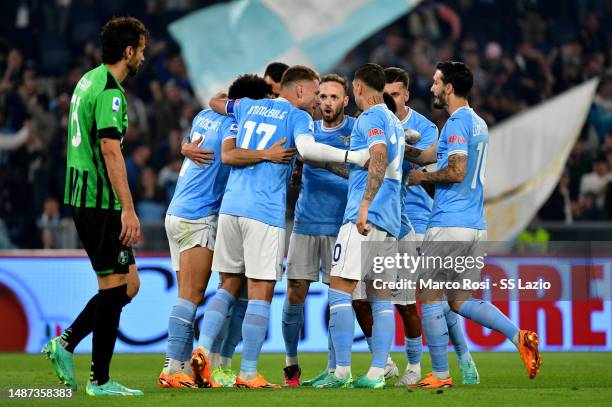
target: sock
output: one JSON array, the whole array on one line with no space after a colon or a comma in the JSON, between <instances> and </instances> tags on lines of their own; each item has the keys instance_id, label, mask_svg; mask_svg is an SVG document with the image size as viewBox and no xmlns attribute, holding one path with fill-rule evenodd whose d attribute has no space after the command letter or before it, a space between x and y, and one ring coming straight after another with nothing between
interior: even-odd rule
<instances>
[{"instance_id":1,"label":"sock","mask_svg":"<svg viewBox=\"0 0 612 407\"><path fill-rule=\"evenodd\" d=\"M220 354L211 351L208 356L210 365L211 364L212 369L216 368L220 366Z\"/></svg>"},{"instance_id":2,"label":"sock","mask_svg":"<svg viewBox=\"0 0 612 407\"><path fill-rule=\"evenodd\" d=\"M381 376L384 375L384 368L380 368L372 366L371 366L368 371L366 375L368 379L373 380L375 380Z\"/></svg>"},{"instance_id":3,"label":"sock","mask_svg":"<svg viewBox=\"0 0 612 407\"><path fill-rule=\"evenodd\" d=\"M373 321L371 346L372 350L372 367L384 369L386 365L395 332L395 322L393 306L390 300L371 300L370 303L372 310Z\"/></svg>"},{"instance_id":4,"label":"sock","mask_svg":"<svg viewBox=\"0 0 612 407\"><path fill-rule=\"evenodd\" d=\"M123 307L126 303L127 291L127 283L120 286L108 289L99 290L99 296L96 302L96 307L93 320L92 361L90 380L96 385L101 385L106 383L109 379L109 370L117 336L121 312Z\"/></svg>"},{"instance_id":5,"label":"sock","mask_svg":"<svg viewBox=\"0 0 612 407\"><path fill-rule=\"evenodd\" d=\"M168 337L166 354L167 358L181 362L185 357L185 348L191 349L193 341L193 336L192 329L197 306L191 302L178 297L171 311L168 324ZM175 373L181 369L175 369L175 365L168 366L169 373Z\"/></svg>"},{"instance_id":6,"label":"sock","mask_svg":"<svg viewBox=\"0 0 612 407\"><path fill-rule=\"evenodd\" d=\"M372 351L372 337L366 337L366 340L369 352L371 353Z\"/></svg>"},{"instance_id":7,"label":"sock","mask_svg":"<svg viewBox=\"0 0 612 407\"><path fill-rule=\"evenodd\" d=\"M334 374L337 378L341 379L345 379L347 377L351 374L351 366L345 366L337 365Z\"/></svg>"},{"instance_id":8,"label":"sock","mask_svg":"<svg viewBox=\"0 0 612 407\"><path fill-rule=\"evenodd\" d=\"M228 357L221 356L220 359L220 367L224 368L225 369L229 369L231 368L232 360L231 358L226 358Z\"/></svg>"},{"instance_id":9,"label":"sock","mask_svg":"<svg viewBox=\"0 0 612 407\"><path fill-rule=\"evenodd\" d=\"M259 300L249 300L242 329L243 343L243 347L241 367L241 377L247 380L250 380L242 374L252 373L256 374L259 355L266 336L268 325L270 309L270 302Z\"/></svg>"},{"instance_id":10,"label":"sock","mask_svg":"<svg viewBox=\"0 0 612 407\"><path fill-rule=\"evenodd\" d=\"M471 357L466 339L458 316L449 306L448 302L443 302L443 309L445 316L450 340L455 350L460 364L468 363L472 360Z\"/></svg>"},{"instance_id":11,"label":"sock","mask_svg":"<svg viewBox=\"0 0 612 407\"><path fill-rule=\"evenodd\" d=\"M205 353L208 353L215 339L221 330L225 321L227 313L230 307L236 298L224 289L218 289L207 305L203 319L200 334L199 345L204 349Z\"/></svg>"},{"instance_id":12,"label":"sock","mask_svg":"<svg viewBox=\"0 0 612 407\"><path fill-rule=\"evenodd\" d=\"M408 364L411 365L420 365L421 358L422 354L422 336L415 338L411 338L405 337L405 351L407 356Z\"/></svg>"},{"instance_id":13,"label":"sock","mask_svg":"<svg viewBox=\"0 0 612 407\"><path fill-rule=\"evenodd\" d=\"M179 360L174 359L167 357L165 359L164 368L163 370L165 374L170 374L175 373L181 371L184 367L184 363Z\"/></svg>"},{"instance_id":14,"label":"sock","mask_svg":"<svg viewBox=\"0 0 612 407\"><path fill-rule=\"evenodd\" d=\"M483 326L501 333L514 343L514 339L520 329L505 315L496 307L492 304L488 302L480 300L470 300L463 303L459 310L459 314L469 319L474 321Z\"/></svg>"},{"instance_id":15,"label":"sock","mask_svg":"<svg viewBox=\"0 0 612 407\"><path fill-rule=\"evenodd\" d=\"M336 369L335 374L340 378L346 377L347 371L350 375L351 356L352 344L354 335L355 315L352 306L352 299L351 294L330 288L328 291L330 311L330 315L329 328L331 335L336 356Z\"/></svg>"},{"instance_id":16,"label":"sock","mask_svg":"<svg viewBox=\"0 0 612 407\"><path fill-rule=\"evenodd\" d=\"M435 376L441 379L448 378L448 369L449 371L447 349L449 339L448 334L448 329L446 324L446 320L444 316L443 307L441 302L431 304L422 304L421 308L422 314L422 326L427 342L432 363L432 370Z\"/></svg>"},{"instance_id":17,"label":"sock","mask_svg":"<svg viewBox=\"0 0 612 407\"><path fill-rule=\"evenodd\" d=\"M222 358L226 358L230 360L230 366L231 364L231 360L237 346L242 339L242 326L248 304L248 299L242 296L234 303L230 317L230 321L227 333L221 347L220 353Z\"/></svg>"},{"instance_id":18,"label":"sock","mask_svg":"<svg viewBox=\"0 0 612 407\"><path fill-rule=\"evenodd\" d=\"M331 335L331 333L328 329L328 372L334 372L336 367L336 362L335 351Z\"/></svg>"},{"instance_id":19,"label":"sock","mask_svg":"<svg viewBox=\"0 0 612 407\"><path fill-rule=\"evenodd\" d=\"M89 301L71 325L62 333L60 341L66 350L73 353L75 348L80 342L83 339L93 330L93 319L99 295L97 292Z\"/></svg>"},{"instance_id":20,"label":"sock","mask_svg":"<svg viewBox=\"0 0 612 407\"><path fill-rule=\"evenodd\" d=\"M283 308L282 325L282 332L285 344L286 354L286 366L298 364L297 351L299 340L300 332L304 323L304 304L291 304L286 297Z\"/></svg>"}]
</instances>

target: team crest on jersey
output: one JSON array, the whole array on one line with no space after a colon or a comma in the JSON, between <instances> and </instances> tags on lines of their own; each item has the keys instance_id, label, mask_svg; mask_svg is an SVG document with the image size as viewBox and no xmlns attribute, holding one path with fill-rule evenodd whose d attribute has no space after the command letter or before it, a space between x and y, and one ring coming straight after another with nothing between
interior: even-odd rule
<instances>
[{"instance_id":1,"label":"team crest on jersey","mask_svg":"<svg viewBox=\"0 0 612 407\"><path fill-rule=\"evenodd\" d=\"M118 259L118 263L121 265L126 265L128 262L129 258L128 251L126 250L122 250L119 252Z\"/></svg>"},{"instance_id":2,"label":"team crest on jersey","mask_svg":"<svg viewBox=\"0 0 612 407\"><path fill-rule=\"evenodd\" d=\"M234 123L230 126L229 131L232 134L237 134L238 130L238 128L237 124Z\"/></svg>"},{"instance_id":3,"label":"team crest on jersey","mask_svg":"<svg viewBox=\"0 0 612 407\"><path fill-rule=\"evenodd\" d=\"M113 97L112 104L112 110L113 112L117 112L119 111L120 103L120 98L118 97Z\"/></svg>"},{"instance_id":4,"label":"team crest on jersey","mask_svg":"<svg viewBox=\"0 0 612 407\"><path fill-rule=\"evenodd\" d=\"M342 134L339 137L341 138L345 146L349 146L350 144L350 135Z\"/></svg>"}]
</instances>

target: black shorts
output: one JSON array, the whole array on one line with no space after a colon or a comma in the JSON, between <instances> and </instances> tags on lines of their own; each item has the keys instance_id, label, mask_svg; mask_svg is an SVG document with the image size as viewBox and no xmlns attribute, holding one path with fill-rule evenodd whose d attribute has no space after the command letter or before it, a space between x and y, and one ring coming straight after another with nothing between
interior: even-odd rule
<instances>
[{"instance_id":1,"label":"black shorts","mask_svg":"<svg viewBox=\"0 0 612 407\"><path fill-rule=\"evenodd\" d=\"M136 263L131 247L125 246L119 239L121 231L121 211L101 209L74 207L73 217L78 234L91 262L93 268L98 276L108 275L113 273L120 274L127 274L129 271L129 266Z\"/></svg>"}]
</instances>

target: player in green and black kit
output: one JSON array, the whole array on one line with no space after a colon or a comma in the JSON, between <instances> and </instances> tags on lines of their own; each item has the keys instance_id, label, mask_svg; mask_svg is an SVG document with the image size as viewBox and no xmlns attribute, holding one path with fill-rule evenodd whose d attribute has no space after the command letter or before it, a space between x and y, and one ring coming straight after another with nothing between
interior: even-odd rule
<instances>
[{"instance_id":1,"label":"player in green and black kit","mask_svg":"<svg viewBox=\"0 0 612 407\"><path fill-rule=\"evenodd\" d=\"M126 98L121 82L128 76L136 73L144 61L145 40L147 32L143 24L133 17L114 18L103 27L101 38L103 63L83 76L77 84L71 99L68 130L66 186L64 203L73 206L76 229L97 276L99 289L72 324L61 336L53 339L42 350L48 355L61 382L76 390L76 382L73 372L72 353L77 344L93 331L91 376L86 389L87 394L94 396L113 395L143 395L141 391L127 388L109 378L109 367L115 345L122 308L136 295L140 285L131 246L140 239L140 227L128 186L125 165L121 149L121 142L128 126Z\"/></svg>"}]
</instances>

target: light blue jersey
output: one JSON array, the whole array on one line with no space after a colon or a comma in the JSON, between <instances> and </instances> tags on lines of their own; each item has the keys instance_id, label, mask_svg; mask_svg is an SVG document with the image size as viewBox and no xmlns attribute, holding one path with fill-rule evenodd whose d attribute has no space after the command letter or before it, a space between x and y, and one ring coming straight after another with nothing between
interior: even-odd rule
<instances>
[{"instance_id":1,"label":"light blue jersey","mask_svg":"<svg viewBox=\"0 0 612 407\"><path fill-rule=\"evenodd\" d=\"M292 172L293 162L286 164L278 164L265 161L249 167L232 167L221 207L220 213L253 219L277 227L285 228L286 193L287 185ZM307 113L295 107L284 98L256 100L245 98L235 101L230 100L227 105L228 115L234 115L238 124L236 147L254 150L264 150L285 137L284 148L295 148L295 140L302 135L313 136L314 126L312 119Z\"/></svg>"},{"instance_id":2,"label":"light blue jersey","mask_svg":"<svg viewBox=\"0 0 612 407\"><path fill-rule=\"evenodd\" d=\"M410 232L410 225L414 229L415 233L424 234L427 228L433 204L433 200L421 185L407 186L405 183L411 170L422 168L417 165L405 159L403 166L402 201L402 224L399 239L405 237ZM438 130L436 126L424 116L412 109L410 109L407 117L401 122L404 129L410 129L418 131L421 136L420 141L414 145L414 147L425 150L437 141L438 135Z\"/></svg>"},{"instance_id":3,"label":"light blue jersey","mask_svg":"<svg viewBox=\"0 0 612 407\"><path fill-rule=\"evenodd\" d=\"M198 219L218 213L230 171L230 167L221 162L221 145L226 138L235 137L237 128L234 118L219 114L209 109L202 111L193 119L190 135L190 141L202 136L203 139L198 148L214 151L214 160L211 164L205 165L205 169L201 169L186 157L183 162L173 197L166 214L192 220Z\"/></svg>"},{"instance_id":4,"label":"light blue jersey","mask_svg":"<svg viewBox=\"0 0 612 407\"><path fill-rule=\"evenodd\" d=\"M368 149L375 144L385 144L387 149L387 167L384 180L377 194L369 207L368 218L369 222L385 230L391 235L398 239L401 223L401 209L400 196L404 147L404 131L400 122L394 114L383 104L378 104L368 109L361 114L354 125L350 140L350 151ZM343 223L351 222L356 223L360 204L366 189L368 170L362 167L350 164L348 200Z\"/></svg>"},{"instance_id":5,"label":"light blue jersey","mask_svg":"<svg viewBox=\"0 0 612 407\"><path fill-rule=\"evenodd\" d=\"M436 184L435 189L434 204L430 220L429 227L461 227L477 229L487 229L483 208L484 194L483 188L489 138L487 124L470 107L462 107L454 112L450 117L442 130L437 147L437 165L439 170L448 166L448 157L453 154L463 154L467 156L466 178L460 183Z\"/></svg>"},{"instance_id":6,"label":"light blue jersey","mask_svg":"<svg viewBox=\"0 0 612 407\"><path fill-rule=\"evenodd\" d=\"M348 184L347 180L324 169L313 167L305 163L303 167L301 190L296 206L294 232L299 234L321 236L337 236L342 222L347 200ZM322 120L315 122L315 141L345 150L349 148L350 142L350 137L356 118L346 116L344 122L333 128L324 128Z\"/></svg>"}]
</instances>

